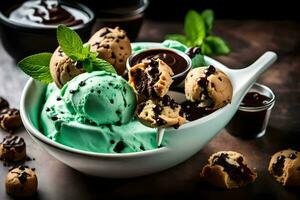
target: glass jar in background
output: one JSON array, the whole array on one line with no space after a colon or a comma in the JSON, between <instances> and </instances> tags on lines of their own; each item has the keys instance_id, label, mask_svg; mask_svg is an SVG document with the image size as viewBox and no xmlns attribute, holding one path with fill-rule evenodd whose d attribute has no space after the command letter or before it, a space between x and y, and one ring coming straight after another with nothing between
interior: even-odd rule
<instances>
[{"instance_id":1,"label":"glass jar in background","mask_svg":"<svg viewBox=\"0 0 300 200\"><path fill-rule=\"evenodd\" d=\"M246 139L250 139L262 137L265 133L269 120L271 112L275 102L275 96L271 89L261 84L255 83L248 93L246 94L241 103L238 110L234 116L226 127L227 130L231 135Z\"/></svg>"}]
</instances>

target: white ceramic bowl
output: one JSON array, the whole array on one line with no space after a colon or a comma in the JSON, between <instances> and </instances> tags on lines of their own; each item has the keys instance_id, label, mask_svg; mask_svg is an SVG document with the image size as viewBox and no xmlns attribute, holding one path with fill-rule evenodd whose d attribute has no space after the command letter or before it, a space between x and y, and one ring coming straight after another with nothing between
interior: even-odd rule
<instances>
[{"instance_id":1,"label":"white ceramic bowl","mask_svg":"<svg viewBox=\"0 0 300 200\"><path fill-rule=\"evenodd\" d=\"M69 166L79 171L89 175L112 178L121 178L141 176L164 170L180 163L187 159L197 152L206 144L226 125L236 112L242 98L247 91L254 83L258 76L266 70L277 58L276 54L272 52L267 52L249 67L239 70L231 70L212 58L205 57L206 62L212 65L226 73L232 81L233 89L233 96L232 103L203 118L190 122L182 126L178 129L167 129L165 134L169 134L169 142L167 147L141 152L117 154L99 153L88 152L72 148L55 142L51 140L38 130L38 125L39 107L43 98L46 85L32 79L28 81L22 93L20 109L22 120L26 129L33 139L54 157ZM175 97L178 101L182 101L183 95L172 91L171 95ZM147 43L149 45L154 43Z\"/></svg>"}]
</instances>

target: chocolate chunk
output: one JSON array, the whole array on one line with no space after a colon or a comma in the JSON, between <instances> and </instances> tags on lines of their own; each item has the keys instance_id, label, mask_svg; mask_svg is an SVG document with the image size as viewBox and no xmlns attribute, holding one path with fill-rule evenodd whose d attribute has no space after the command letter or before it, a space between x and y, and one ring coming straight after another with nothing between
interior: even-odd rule
<instances>
[{"instance_id":1,"label":"chocolate chunk","mask_svg":"<svg viewBox=\"0 0 300 200\"><path fill-rule=\"evenodd\" d=\"M251 170L244 164L243 163L243 158L241 157L240 156L237 160L238 166L232 164L227 161L228 160L230 159L228 155L229 154L223 153L219 156L215 156L213 159L213 165L219 165L223 167L225 172L227 172L230 178L236 182L251 181L251 175L253 174Z\"/></svg>"},{"instance_id":2,"label":"chocolate chunk","mask_svg":"<svg viewBox=\"0 0 300 200\"><path fill-rule=\"evenodd\" d=\"M72 90L72 88L69 92L72 94L76 93L76 90Z\"/></svg>"},{"instance_id":3,"label":"chocolate chunk","mask_svg":"<svg viewBox=\"0 0 300 200\"><path fill-rule=\"evenodd\" d=\"M1 97L0 98L0 110L7 108L9 108L9 104L8 101Z\"/></svg>"},{"instance_id":4,"label":"chocolate chunk","mask_svg":"<svg viewBox=\"0 0 300 200\"><path fill-rule=\"evenodd\" d=\"M155 115L155 116L159 116L163 110L163 107L159 105L155 105L154 109L153 107L153 111Z\"/></svg>"},{"instance_id":5,"label":"chocolate chunk","mask_svg":"<svg viewBox=\"0 0 300 200\"><path fill-rule=\"evenodd\" d=\"M87 84L83 81L82 80L79 84L80 87L82 87L86 85Z\"/></svg>"},{"instance_id":6,"label":"chocolate chunk","mask_svg":"<svg viewBox=\"0 0 300 200\"><path fill-rule=\"evenodd\" d=\"M293 160L297 158L297 152L292 152L289 156L289 158Z\"/></svg>"},{"instance_id":7,"label":"chocolate chunk","mask_svg":"<svg viewBox=\"0 0 300 200\"><path fill-rule=\"evenodd\" d=\"M113 151L117 153L121 153L124 149L126 147L124 142L123 141L119 141L114 148Z\"/></svg>"},{"instance_id":8,"label":"chocolate chunk","mask_svg":"<svg viewBox=\"0 0 300 200\"><path fill-rule=\"evenodd\" d=\"M111 47L107 44L102 44L100 47L107 49L109 49Z\"/></svg>"},{"instance_id":9,"label":"chocolate chunk","mask_svg":"<svg viewBox=\"0 0 300 200\"><path fill-rule=\"evenodd\" d=\"M111 58L115 59L116 57L113 51L111 54Z\"/></svg>"},{"instance_id":10,"label":"chocolate chunk","mask_svg":"<svg viewBox=\"0 0 300 200\"><path fill-rule=\"evenodd\" d=\"M281 156L278 156L276 160L272 165L272 170L274 173L274 175L279 176L281 176L283 173L283 171L285 160L286 157L283 155L279 155Z\"/></svg>"},{"instance_id":11,"label":"chocolate chunk","mask_svg":"<svg viewBox=\"0 0 300 200\"><path fill-rule=\"evenodd\" d=\"M28 175L25 171L23 172L22 173L18 175L18 178L21 184L23 184L27 181L27 177Z\"/></svg>"},{"instance_id":12,"label":"chocolate chunk","mask_svg":"<svg viewBox=\"0 0 300 200\"><path fill-rule=\"evenodd\" d=\"M111 32L107 27L102 33L100 33L99 37L102 37L106 35Z\"/></svg>"},{"instance_id":13,"label":"chocolate chunk","mask_svg":"<svg viewBox=\"0 0 300 200\"><path fill-rule=\"evenodd\" d=\"M59 101L63 99L61 97L56 97L58 98L55 100Z\"/></svg>"},{"instance_id":14,"label":"chocolate chunk","mask_svg":"<svg viewBox=\"0 0 300 200\"><path fill-rule=\"evenodd\" d=\"M167 124L167 122L161 118L159 116L156 120L157 127L158 126L163 126L163 125Z\"/></svg>"},{"instance_id":15,"label":"chocolate chunk","mask_svg":"<svg viewBox=\"0 0 300 200\"><path fill-rule=\"evenodd\" d=\"M46 110L46 112L50 112L51 111L49 107L47 107Z\"/></svg>"},{"instance_id":16,"label":"chocolate chunk","mask_svg":"<svg viewBox=\"0 0 300 200\"><path fill-rule=\"evenodd\" d=\"M216 68L214 66L210 65L207 70L206 75L207 77L215 73L216 72Z\"/></svg>"},{"instance_id":17,"label":"chocolate chunk","mask_svg":"<svg viewBox=\"0 0 300 200\"><path fill-rule=\"evenodd\" d=\"M54 121L58 120L58 117L57 116L53 116L50 118Z\"/></svg>"},{"instance_id":18,"label":"chocolate chunk","mask_svg":"<svg viewBox=\"0 0 300 200\"><path fill-rule=\"evenodd\" d=\"M193 48L189 48L186 54L191 58L191 59L195 57L196 55L201 53L201 48L197 47L191 47Z\"/></svg>"},{"instance_id":19,"label":"chocolate chunk","mask_svg":"<svg viewBox=\"0 0 300 200\"><path fill-rule=\"evenodd\" d=\"M197 81L199 82L197 82L200 87L205 88L207 86L208 82L207 78L206 77L202 77Z\"/></svg>"},{"instance_id":20,"label":"chocolate chunk","mask_svg":"<svg viewBox=\"0 0 300 200\"><path fill-rule=\"evenodd\" d=\"M118 38L120 39L124 39L125 37L125 35L119 35Z\"/></svg>"}]
</instances>

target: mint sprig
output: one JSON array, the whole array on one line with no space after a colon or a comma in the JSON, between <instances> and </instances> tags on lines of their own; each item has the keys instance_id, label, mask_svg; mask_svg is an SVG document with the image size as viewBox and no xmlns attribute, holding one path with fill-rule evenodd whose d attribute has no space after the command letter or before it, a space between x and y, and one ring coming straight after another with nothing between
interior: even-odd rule
<instances>
[{"instance_id":1,"label":"mint sprig","mask_svg":"<svg viewBox=\"0 0 300 200\"><path fill-rule=\"evenodd\" d=\"M79 62L87 72L98 71L106 71L112 73L117 73L112 65L106 61L97 57L98 53L90 51L90 45L88 44L84 45L79 35L74 31L64 25L59 25L57 29L57 38L59 45L65 54L73 60ZM47 84L53 82L50 72L49 66L52 55L52 53L39 53L27 57L20 61L18 65L25 73L35 79Z\"/></svg>"},{"instance_id":2,"label":"mint sprig","mask_svg":"<svg viewBox=\"0 0 300 200\"><path fill-rule=\"evenodd\" d=\"M90 44L84 45L78 34L74 31L64 25L59 25L57 31L57 38L59 45L65 54L73 60L81 63L82 64L85 71L89 72L102 70L111 72L112 73L116 73L115 69L114 68L111 64L104 60L99 58L97 58L97 53L95 52L91 52L90 49Z\"/></svg>"},{"instance_id":3,"label":"mint sprig","mask_svg":"<svg viewBox=\"0 0 300 200\"><path fill-rule=\"evenodd\" d=\"M222 55L230 53L230 48L223 39L217 36L212 35L213 26L214 22L214 13L211 9L206 9L201 14L194 10L191 10L186 14L184 22L184 27L185 35L178 34L174 34L168 35L167 34L166 39L176 40L190 47L201 47L201 53L205 55Z\"/></svg>"},{"instance_id":4,"label":"mint sprig","mask_svg":"<svg viewBox=\"0 0 300 200\"><path fill-rule=\"evenodd\" d=\"M18 66L28 75L35 79L47 84L53 82L50 72L49 67L50 60L52 56L52 53L41 53L33 55L32 55L25 58L18 63Z\"/></svg>"}]
</instances>

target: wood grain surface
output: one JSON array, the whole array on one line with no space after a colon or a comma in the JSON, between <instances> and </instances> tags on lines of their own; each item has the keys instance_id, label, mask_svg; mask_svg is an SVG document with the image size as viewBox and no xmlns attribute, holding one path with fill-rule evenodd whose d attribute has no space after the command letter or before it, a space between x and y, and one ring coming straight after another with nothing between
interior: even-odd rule
<instances>
[{"instance_id":1,"label":"wood grain surface","mask_svg":"<svg viewBox=\"0 0 300 200\"><path fill-rule=\"evenodd\" d=\"M23 128L16 133L26 139L28 155L37 159L26 164L36 168L39 182L39 190L36 199L58 200L63 199L129 199L166 199L171 198L194 199L292 199L300 199L300 189L285 188L279 185L267 172L267 166L271 155L280 149L291 148L300 151L300 26L299 22L287 21L217 21L214 32L225 38L231 46L232 52L229 56L220 56L215 58L231 68L242 68L248 65L267 50L272 50L279 54L279 60L266 72L259 78L258 82L269 86L274 92L276 96L276 101L265 136L259 139L249 140L243 140L233 137L224 128L216 137L194 156L177 166L159 173L143 177L128 179L104 179L85 176L61 163L55 159L33 142ZM220 150L232 150L241 152L248 158L251 167L255 167L258 173L258 180L246 187L229 191L216 188L200 180L199 175L200 170L205 164L209 155ZM28 77L22 73L0 45L0 95L9 100L11 105L18 108L22 89ZM162 41L165 34L182 32L183 26L179 23L146 21L143 26L138 39L140 41ZM11 199L5 192L4 181L8 168L0 165L0 200ZM6 133L0 129L0 140Z\"/></svg>"}]
</instances>

